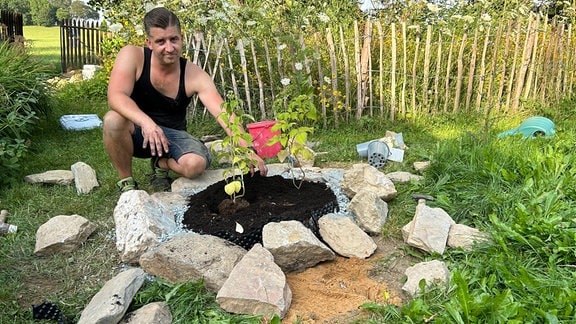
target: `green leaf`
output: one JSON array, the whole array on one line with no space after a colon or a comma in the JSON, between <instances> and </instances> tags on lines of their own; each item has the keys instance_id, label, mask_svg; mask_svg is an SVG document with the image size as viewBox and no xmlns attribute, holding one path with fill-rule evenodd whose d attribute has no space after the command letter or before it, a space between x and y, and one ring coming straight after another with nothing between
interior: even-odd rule
<instances>
[{"instance_id":1,"label":"green leaf","mask_svg":"<svg viewBox=\"0 0 576 324\"><path fill-rule=\"evenodd\" d=\"M287 150L282 150L278 153L277 157L281 163L285 161L290 155L290 152Z\"/></svg>"}]
</instances>

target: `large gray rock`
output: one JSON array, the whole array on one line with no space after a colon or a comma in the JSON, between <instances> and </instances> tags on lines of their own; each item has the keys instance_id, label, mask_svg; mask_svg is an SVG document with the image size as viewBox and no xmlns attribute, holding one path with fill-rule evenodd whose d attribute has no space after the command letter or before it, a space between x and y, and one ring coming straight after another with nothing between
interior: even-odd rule
<instances>
[{"instance_id":1,"label":"large gray rock","mask_svg":"<svg viewBox=\"0 0 576 324\"><path fill-rule=\"evenodd\" d=\"M34 254L40 256L45 256L60 253L67 253L79 248L96 229L96 225L80 215L59 215L52 218L38 228L36 235L36 240Z\"/></svg>"},{"instance_id":2,"label":"large gray rock","mask_svg":"<svg viewBox=\"0 0 576 324\"><path fill-rule=\"evenodd\" d=\"M171 191L180 193L189 194L193 194L198 192L213 184L223 180L223 170L220 169L216 170L210 169L204 171L204 173L197 177L193 179L189 179L184 177L180 177L174 180L171 185Z\"/></svg>"},{"instance_id":3,"label":"large gray rock","mask_svg":"<svg viewBox=\"0 0 576 324\"><path fill-rule=\"evenodd\" d=\"M386 175L392 182L397 183L406 183L414 181L420 181L424 178L422 176L413 174L409 172L401 171L394 171L396 172L391 172L386 174Z\"/></svg>"},{"instance_id":4,"label":"large gray rock","mask_svg":"<svg viewBox=\"0 0 576 324\"><path fill-rule=\"evenodd\" d=\"M278 265L274 264L274 259L271 253L259 244L255 244L235 267L222 287L218 292L216 299L221 308L229 312L241 314L262 315L269 318L275 314L283 318L290 306L292 298L292 293L289 287L284 274Z\"/></svg>"},{"instance_id":5,"label":"large gray rock","mask_svg":"<svg viewBox=\"0 0 576 324\"><path fill-rule=\"evenodd\" d=\"M418 162L414 162L413 165L414 169L419 172L423 172L424 171L430 166L430 161L420 161Z\"/></svg>"},{"instance_id":6,"label":"large gray rock","mask_svg":"<svg viewBox=\"0 0 576 324\"><path fill-rule=\"evenodd\" d=\"M340 214L328 214L321 217L318 221L320 235L325 242L338 254L345 257L354 257L362 259L367 258L373 254L376 250L377 246L373 239L367 234L348 216Z\"/></svg>"},{"instance_id":7,"label":"large gray rock","mask_svg":"<svg viewBox=\"0 0 576 324\"><path fill-rule=\"evenodd\" d=\"M468 250L472 248L474 243L484 242L488 240L488 235L479 231L478 229L470 227L466 225L462 224L453 224L450 228L447 241L447 246L454 248L461 248L465 250Z\"/></svg>"},{"instance_id":8,"label":"large gray rock","mask_svg":"<svg viewBox=\"0 0 576 324\"><path fill-rule=\"evenodd\" d=\"M87 164L83 162L78 162L71 165L71 170L74 176L74 180L76 188L78 194L86 194L92 191L94 188L99 186L95 170Z\"/></svg>"},{"instance_id":9,"label":"large gray rock","mask_svg":"<svg viewBox=\"0 0 576 324\"><path fill-rule=\"evenodd\" d=\"M456 222L443 209L430 207L425 204L425 200L421 199L417 205L415 215L412 221L402 228L402 232L404 240L407 244L428 252L436 252L442 255L445 250L450 228Z\"/></svg>"},{"instance_id":10,"label":"large gray rock","mask_svg":"<svg viewBox=\"0 0 576 324\"><path fill-rule=\"evenodd\" d=\"M401 289L412 296L417 296L420 292L419 282L424 279L426 283L426 287L430 287L432 285L437 285L447 287L450 277L450 273L444 262L438 260L434 260L427 262L422 262L410 267L405 270L407 280Z\"/></svg>"},{"instance_id":11,"label":"large gray rock","mask_svg":"<svg viewBox=\"0 0 576 324\"><path fill-rule=\"evenodd\" d=\"M143 270L138 268L133 268L120 273L110 280L106 282L99 292L93 297L88 305L82 312L78 324L99 324L118 323L122 318L126 312L133 298L144 282L145 274Z\"/></svg>"},{"instance_id":12,"label":"large gray rock","mask_svg":"<svg viewBox=\"0 0 576 324\"><path fill-rule=\"evenodd\" d=\"M135 324L147 323L154 324L171 324L173 319L168 304L164 302L153 302L142 307L132 312L125 315L120 324L126 324L130 323Z\"/></svg>"},{"instance_id":13,"label":"large gray rock","mask_svg":"<svg viewBox=\"0 0 576 324\"><path fill-rule=\"evenodd\" d=\"M44 172L25 176L24 178L25 182L33 184L41 183L45 184L66 185L71 185L74 181L74 173L70 170L50 170Z\"/></svg>"},{"instance_id":14,"label":"large gray rock","mask_svg":"<svg viewBox=\"0 0 576 324\"><path fill-rule=\"evenodd\" d=\"M162 204L142 190L131 190L121 195L114 210L114 219L116 227L116 246L119 252L122 261L128 263L137 263L140 256L144 253L152 246L157 244L162 236L175 232L178 228L175 221L175 217L169 208Z\"/></svg>"},{"instance_id":15,"label":"large gray rock","mask_svg":"<svg viewBox=\"0 0 576 324\"><path fill-rule=\"evenodd\" d=\"M281 221L266 224L263 228L262 235L263 246L273 254L275 263L285 272L300 271L313 266L323 261L332 260L335 258L334 252L317 238L311 230L298 221Z\"/></svg>"},{"instance_id":16,"label":"large gray rock","mask_svg":"<svg viewBox=\"0 0 576 324\"><path fill-rule=\"evenodd\" d=\"M158 203L164 211L164 215L174 215L174 219L178 221L182 218L187 210L188 210L189 196L184 193L176 192L155 192L149 197L154 201Z\"/></svg>"},{"instance_id":17,"label":"large gray rock","mask_svg":"<svg viewBox=\"0 0 576 324\"><path fill-rule=\"evenodd\" d=\"M396 197L397 191L393 182L383 173L373 166L362 163L360 164L355 164L345 172L341 183L342 189L348 197L352 198L359 192L363 190L368 190L376 193L379 197L385 201L388 201Z\"/></svg>"},{"instance_id":18,"label":"large gray rock","mask_svg":"<svg viewBox=\"0 0 576 324\"><path fill-rule=\"evenodd\" d=\"M370 234L380 234L383 226L387 220L388 212L388 204L380 198L376 193L369 190L362 190L353 197L348 206L348 209L356 216L356 220L360 228Z\"/></svg>"},{"instance_id":19,"label":"large gray rock","mask_svg":"<svg viewBox=\"0 0 576 324\"><path fill-rule=\"evenodd\" d=\"M233 268L245 254L246 250L223 239L209 235L202 235L194 233L182 233L161 244L156 248L144 253L139 260L141 267L148 273L162 278L172 283L181 283L186 281L203 279L206 287L217 292L225 282Z\"/></svg>"}]
</instances>

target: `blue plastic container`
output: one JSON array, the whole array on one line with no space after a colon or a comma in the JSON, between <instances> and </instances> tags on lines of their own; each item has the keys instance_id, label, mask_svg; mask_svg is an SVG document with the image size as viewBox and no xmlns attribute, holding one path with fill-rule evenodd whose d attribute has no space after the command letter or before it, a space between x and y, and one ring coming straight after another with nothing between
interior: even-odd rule
<instances>
[{"instance_id":1,"label":"blue plastic container","mask_svg":"<svg viewBox=\"0 0 576 324\"><path fill-rule=\"evenodd\" d=\"M498 138L500 138L513 135L522 134L523 138L533 137L540 136L550 137L555 135L555 124L549 119L544 117L538 116L527 118L527 119L523 121L519 127L498 134Z\"/></svg>"},{"instance_id":2,"label":"blue plastic container","mask_svg":"<svg viewBox=\"0 0 576 324\"><path fill-rule=\"evenodd\" d=\"M102 126L102 122L99 117L95 114L80 114L78 115L64 115L60 117L59 121L63 129L68 130L86 130L95 128L99 128Z\"/></svg>"}]
</instances>

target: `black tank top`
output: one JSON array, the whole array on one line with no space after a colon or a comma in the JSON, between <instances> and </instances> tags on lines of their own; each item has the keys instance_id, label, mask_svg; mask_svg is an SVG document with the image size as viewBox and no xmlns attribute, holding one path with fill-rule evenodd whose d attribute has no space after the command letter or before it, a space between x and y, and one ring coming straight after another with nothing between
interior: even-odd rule
<instances>
[{"instance_id":1,"label":"black tank top","mask_svg":"<svg viewBox=\"0 0 576 324\"><path fill-rule=\"evenodd\" d=\"M186 130L186 114L188 105L191 101L191 97L186 97L185 84L185 71L187 59L180 57L180 76L178 93L175 99L165 96L155 89L151 83L150 78L150 72L151 50L144 46L144 66L140 77L135 84L131 96L141 110L151 117L158 125L179 130Z\"/></svg>"}]
</instances>

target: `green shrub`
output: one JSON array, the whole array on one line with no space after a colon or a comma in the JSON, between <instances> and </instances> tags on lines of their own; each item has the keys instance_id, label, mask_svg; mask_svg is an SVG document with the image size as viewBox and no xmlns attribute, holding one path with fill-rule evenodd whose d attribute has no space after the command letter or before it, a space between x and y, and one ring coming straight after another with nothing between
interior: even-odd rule
<instances>
[{"instance_id":1,"label":"green shrub","mask_svg":"<svg viewBox=\"0 0 576 324\"><path fill-rule=\"evenodd\" d=\"M94 113L102 116L107 110L107 74L102 70L98 70L95 74L93 78L81 81L69 82L63 79L62 83L56 86L56 91L51 98L51 105L55 111L51 112L54 114L83 114Z\"/></svg>"},{"instance_id":2,"label":"green shrub","mask_svg":"<svg viewBox=\"0 0 576 324\"><path fill-rule=\"evenodd\" d=\"M44 84L47 77L45 68L31 57L24 48L0 42L0 83L0 172L3 176L0 181L0 185L9 183L14 173L19 167L20 162L27 152L26 138L32 129L38 118L48 112L48 96Z\"/></svg>"}]
</instances>

